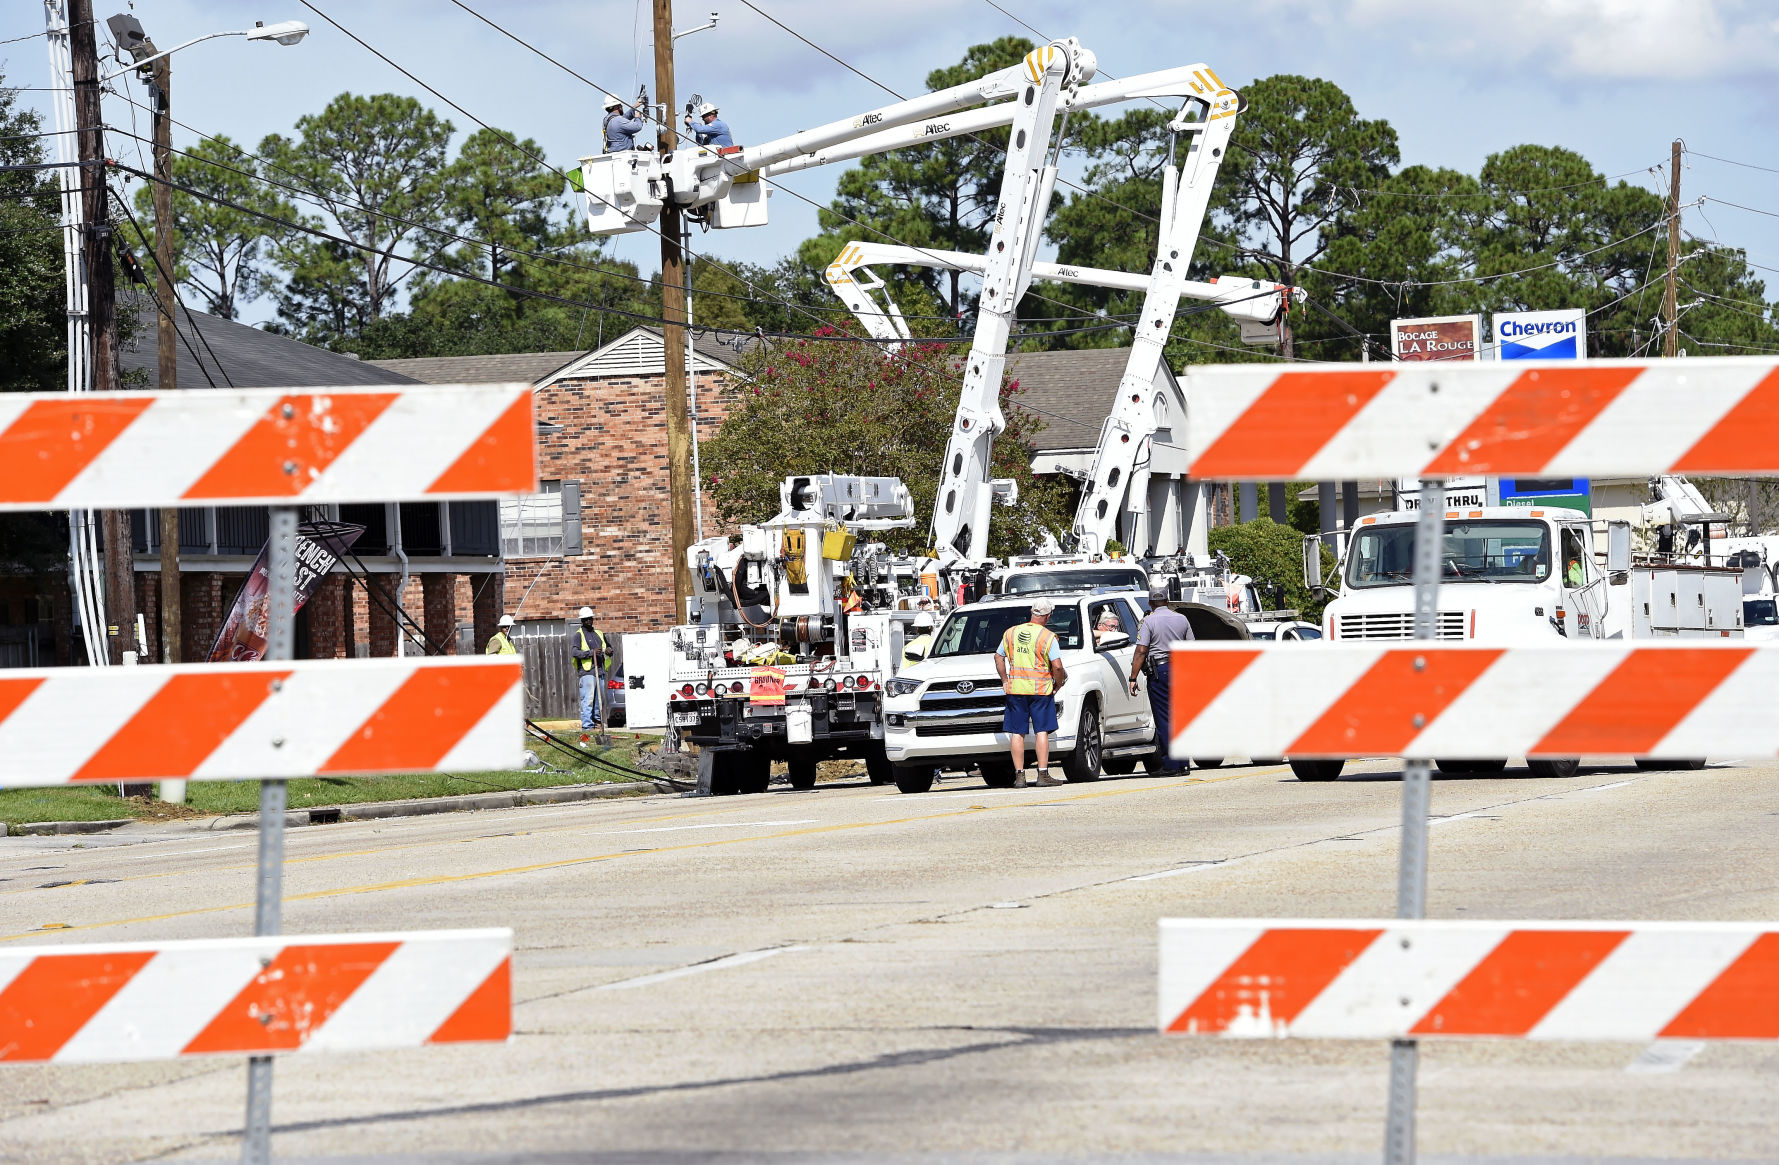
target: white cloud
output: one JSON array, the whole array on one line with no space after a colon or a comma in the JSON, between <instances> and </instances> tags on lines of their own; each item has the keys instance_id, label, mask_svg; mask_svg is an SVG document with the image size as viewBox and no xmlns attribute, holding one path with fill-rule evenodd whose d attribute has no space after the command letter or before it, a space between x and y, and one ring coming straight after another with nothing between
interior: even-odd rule
<instances>
[{"instance_id":1,"label":"white cloud","mask_svg":"<svg viewBox=\"0 0 1779 1165\"><path fill-rule=\"evenodd\" d=\"M1538 70L1557 81L1588 79L1661 80L1705 78L1779 72L1779 26L1771 4L1755 0L1490 0L1486 3L1427 3L1423 0L1349 0L1349 20L1375 33L1385 30L1422 52L1466 62L1479 71L1501 65Z\"/></svg>"}]
</instances>

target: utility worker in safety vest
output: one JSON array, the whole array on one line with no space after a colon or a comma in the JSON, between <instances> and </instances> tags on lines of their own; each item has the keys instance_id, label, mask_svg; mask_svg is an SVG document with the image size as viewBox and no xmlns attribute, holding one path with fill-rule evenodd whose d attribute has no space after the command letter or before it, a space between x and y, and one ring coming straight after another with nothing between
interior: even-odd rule
<instances>
[{"instance_id":1,"label":"utility worker in safety vest","mask_svg":"<svg viewBox=\"0 0 1779 1165\"><path fill-rule=\"evenodd\" d=\"M932 646L934 623L933 616L928 612L923 611L915 615L911 628L916 632L915 637L907 641L904 648L903 659L904 666L920 662L925 659Z\"/></svg>"},{"instance_id":2,"label":"utility worker in safety vest","mask_svg":"<svg viewBox=\"0 0 1779 1165\"><path fill-rule=\"evenodd\" d=\"M583 731L596 730L600 724L600 703L605 659L608 653L604 635L594 626L594 613L590 607L583 606L578 612L579 626L572 641L571 653L579 687L581 726Z\"/></svg>"},{"instance_id":3,"label":"utility worker in safety vest","mask_svg":"<svg viewBox=\"0 0 1779 1165\"><path fill-rule=\"evenodd\" d=\"M515 626L515 618L510 615L504 615L499 619L497 632L489 639L485 648L485 654L494 655L504 655L517 654L516 646L510 635L510 629Z\"/></svg>"},{"instance_id":4,"label":"utility worker in safety vest","mask_svg":"<svg viewBox=\"0 0 1779 1165\"><path fill-rule=\"evenodd\" d=\"M627 111L618 97L607 95L604 104L605 113L603 125L605 154L637 149L636 137L644 131L646 124L634 107Z\"/></svg>"},{"instance_id":5,"label":"utility worker in safety vest","mask_svg":"<svg viewBox=\"0 0 1779 1165\"><path fill-rule=\"evenodd\" d=\"M1008 734L1016 787L1026 787L1028 783L1056 786L1065 782L1049 770L1049 735L1058 730L1054 694L1068 679L1059 658L1060 648L1057 638L1046 626L1054 606L1049 600L1039 599L1032 603L1030 621L1007 629L994 659L1006 694L1003 730ZM1025 771L1025 736L1028 730L1036 734L1037 771L1030 782Z\"/></svg>"}]
</instances>

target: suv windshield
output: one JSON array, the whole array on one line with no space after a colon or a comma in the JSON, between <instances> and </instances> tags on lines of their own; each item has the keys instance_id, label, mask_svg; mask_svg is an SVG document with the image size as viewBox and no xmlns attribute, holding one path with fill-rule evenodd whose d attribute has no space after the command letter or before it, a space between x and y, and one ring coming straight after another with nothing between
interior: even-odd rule
<instances>
[{"instance_id":1,"label":"suv windshield","mask_svg":"<svg viewBox=\"0 0 1779 1165\"><path fill-rule=\"evenodd\" d=\"M1745 598L1744 603L1744 626L1779 626L1779 609L1776 609L1776 601L1771 598Z\"/></svg>"},{"instance_id":2,"label":"suv windshield","mask_svg":"<svg viewBox=\"0 0 1779 1165\"><path fill-rule=\"evenodd\" d=\"M1549 527L1539 521L1498 520L1446 521L1442 552L1442 581L1540 582L1551 576ZM1346 585L1357 588L1412 584L1414 524L1363 527L1353 540L1346 571Z\"/></svg>"},{"instance_id":3,"label":"suv windshield","mask_svg":"<svg viewBox=\"0 0 1779 1165\"><path fill-rule=\"evenodd\" d=\"M1004 594L1028 594L1046 591L1070 591L1105 587L1143 589L1147 586L1147 573L1137 567L1100 567L1013 575L1007 579L1003 587Z\"/></svg>"},{"instance_id":4,"label":"suv windshield","mask_svg":"<svg viewBox=\"0 0 1779 1165\"><path fill-rule=\"evenodd\" d=\"M997 606L989 608L961 608L949 617L936 637L928 658L994 653L999 648L1004 632L1029 620L1030 606ZM1046 626L1057 636L1061 649L1078 649L1081 645L1081 631L1078 605L1056 606Z\"/></svg>"}]
</instances>

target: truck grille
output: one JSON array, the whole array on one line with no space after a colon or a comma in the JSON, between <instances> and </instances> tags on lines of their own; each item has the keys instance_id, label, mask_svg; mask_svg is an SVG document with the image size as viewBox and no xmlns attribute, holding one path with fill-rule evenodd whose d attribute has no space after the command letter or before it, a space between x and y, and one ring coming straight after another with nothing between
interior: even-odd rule
<instances>
[{"instance_id":1,"label":"truck grille","mask_svg":"<svg viewBox=\"0 0 1779 1165\"><path fill-rule=\"evenodd\" d=\"M1343 641L1356 640L1375 640L1396 641L1412 639L1414 619L1412 613L1371 613L1361 614L1337 615L1334 622L1335 639ZM1465 612L1439 612L1437 619L1436 638L1443 640L1458 640L1466 638L1466 617Z\"/></svg>"}]
</instances>

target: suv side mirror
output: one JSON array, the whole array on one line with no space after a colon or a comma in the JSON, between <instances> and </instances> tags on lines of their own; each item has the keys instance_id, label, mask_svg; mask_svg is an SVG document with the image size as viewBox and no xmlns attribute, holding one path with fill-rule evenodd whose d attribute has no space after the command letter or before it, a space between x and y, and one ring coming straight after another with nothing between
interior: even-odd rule
<instances>
[{"instance_id":1,"label":"suv side mirror","mask_svg":"<svg viewBox=\"0 0 1779 1165\"><path fill-rule=\"evenodd\" d=\"M1114 650L1128 646L1131 642L1130 636L1122 631L1110 631L1096 636L1095 645L1096 651L1105 651Z\"/></svg>"},{"instance_id":2,"label":"suv side mirror","mask_svg":"<svg viewBox=\"0 0 1779 1165\"><path fill-rule=\"evenodd\" d=\"M1631 525L1624 521L1612 521L1607 524L1608 545L1607 560L1607 569L1609 573L1616 574L1627 572L1631 565Z\"/></svg>"}]
</instances>

